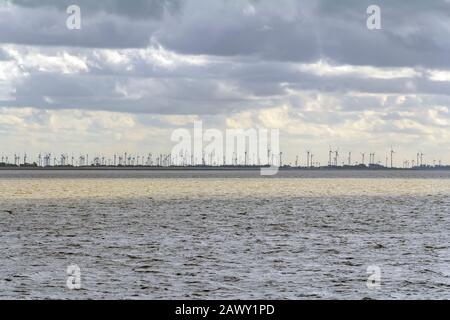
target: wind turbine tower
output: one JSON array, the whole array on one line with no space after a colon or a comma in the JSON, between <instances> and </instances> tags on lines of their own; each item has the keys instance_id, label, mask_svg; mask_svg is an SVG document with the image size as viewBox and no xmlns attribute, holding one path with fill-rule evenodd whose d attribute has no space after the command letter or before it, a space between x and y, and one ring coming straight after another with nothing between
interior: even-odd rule
<instances>
[{"instance_id":1,"label":"wind turbine tower","mask_svg":"<svg viewBox=\"0 0 450 320\"><path fill-rule=\"evenodd\" d=\"M329 160L328 165L331 166L332 166L332 153L333 153L331 149L331 148L330 146L329 153Z\"/></svg>"},{"instance_id":2,"label":"wind turbine tower","mask_svg":"<svg viewBox=\"0 0 450 320\"><path fill-rule=\"evenodd\" d=\"M391 156L391 168L393 168L393 156L395 152L391 146L391 152L390 150Z\"/></svg>"}]
</instances>

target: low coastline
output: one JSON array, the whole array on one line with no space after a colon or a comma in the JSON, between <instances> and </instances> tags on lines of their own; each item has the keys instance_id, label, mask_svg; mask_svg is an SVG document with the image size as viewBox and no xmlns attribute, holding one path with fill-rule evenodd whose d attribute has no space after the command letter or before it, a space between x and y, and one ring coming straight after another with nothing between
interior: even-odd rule
<instances>
[{"instance_id":1,"label":"low coastline","mask_svg":"<svg viewBox=\"0 0 450 320\"><path fill-rule=\"evenodd\" d=\"M112 170L161 171L194 171L198 170L215 171L257 170L263 168L268 168L268 166L48 166L44 167L34 166L0 166L0 170L34 170L39 171L68 170L73 171L108 170ZM280 170L292 170L296 171L300 170L311 171L349 170L374 171L391 171L395 170L408 171L441 171L439 170L450 171L450 166L427 166L408 168L393 168L381 166L332 166L310 167L300 167L285 166L277 168Z\"/></svg>"}]
</instances>

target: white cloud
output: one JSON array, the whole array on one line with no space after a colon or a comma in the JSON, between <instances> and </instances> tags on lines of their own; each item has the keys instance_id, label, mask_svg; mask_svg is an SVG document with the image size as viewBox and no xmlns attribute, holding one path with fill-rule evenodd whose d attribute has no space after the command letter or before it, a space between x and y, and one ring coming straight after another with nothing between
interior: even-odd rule
<instances>
[{"instance_id":1,"label":"white cloud","mask_svg":"<svg viewBox=\"0 0 450 320\"><path fill-rule=\"evenodd\" d=\"M422 74L413 68L391 68L367 66L343 65L334 65L320 59L318 62L314 63L298 65L298 71L307 72L320 76L335 76L350 75L363 78L384 79L413 78L421 75Z\"/></svg>"},{"instance_id":2,"label":"white cloud","mask_svg":"<svg viewBox=\"0 0 450 320\"><path fill-rule=\"evenodd\" d=\"M433 81L450 81L450 71L442 70L432 70L430 71L429 72L429 79Z\"/></svg>"}]
</instances>

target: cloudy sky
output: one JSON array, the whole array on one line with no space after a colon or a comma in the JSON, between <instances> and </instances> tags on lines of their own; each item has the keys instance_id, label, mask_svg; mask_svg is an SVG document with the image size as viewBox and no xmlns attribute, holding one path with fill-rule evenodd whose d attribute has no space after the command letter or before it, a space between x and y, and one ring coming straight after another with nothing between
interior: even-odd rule
<instances>
[{"instance_id":1,"label":"cloudy sky","mask_svg":"<svg viewBox=\"0 0 450 320\"><path fill-rule=\"evenodd\" d=\"M382 163L391 145L397 150L396 164L400 166L404 159L413 160L418 151L423 151L428 162L441 159L450 164L450 0L418 1L312 0L308 1L274 0L133 0L68 0L0 0L0 154L49 152L66 153L162 152L171 150L170 135L175 128L192 126L193 120L203 120L205 128L280 128L282 150L292 162L298 153L302 162L308 149L323 163L327 163L329 146L344 153L352 150L356 161L360 160L359 152L375 152ZM376 3L381 9L381 30L369 30L366 25L367 7ZM73 4L81 7L81 30L69 30L66 25L68 6Z\"/></svg>"}]
</instances>

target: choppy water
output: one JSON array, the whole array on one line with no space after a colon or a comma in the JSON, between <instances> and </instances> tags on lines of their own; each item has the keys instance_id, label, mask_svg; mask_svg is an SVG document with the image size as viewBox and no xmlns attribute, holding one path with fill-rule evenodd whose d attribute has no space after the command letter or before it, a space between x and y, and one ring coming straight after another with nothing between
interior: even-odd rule
<instances>
[{"instance_id":1,"label":"choppy water","mask_svg":"<svg viewBox=\"0 0 450 320\"><path fill-rule=\"evenodd\" d=\"M0 171L0 299L11 298L27 299L48 298L68 299L91 298L176 299L181 298L288 299L360 299L365 298L450 299L450 172L282 172L277 177L261 178L254 172L92 172L64 171L56 172ZM69 290L66 286L66 267L74 264L81 268L81 290ZM381 272L380 287L367 288L368 266L378 266Z\"/></svg>"}]
</instances>

